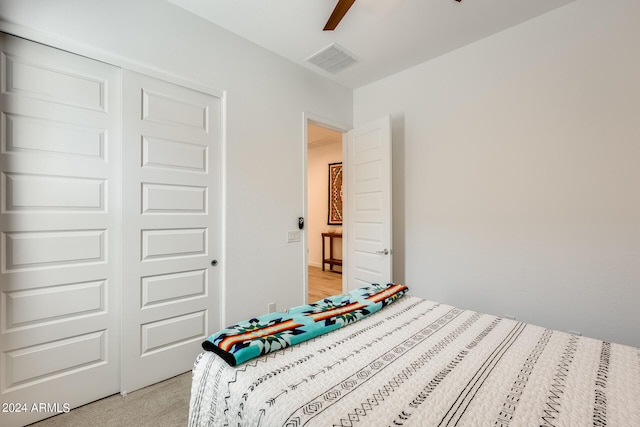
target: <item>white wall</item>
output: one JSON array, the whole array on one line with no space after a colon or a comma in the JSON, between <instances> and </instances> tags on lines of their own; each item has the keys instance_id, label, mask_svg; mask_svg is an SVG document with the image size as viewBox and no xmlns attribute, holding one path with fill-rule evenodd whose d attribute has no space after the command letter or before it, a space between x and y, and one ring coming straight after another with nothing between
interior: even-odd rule
<instances>
[{"instance_id":1,"label":"white wall","mask_svg":"<svg viewBox=\"0 0 640 427\"><path fill-rule=\"evenodd\" d=\"M418 296L496 314L504 314L555 329L578 331L597 338L640 346L640 128L640 25L640 3L635 0L578 0L572 4L481 41L355 91L354 96L354 125L391 113L393 118L396 237L394 249L403 251L406 259L402 279Z\"/></svg>"},{"instance_id":2,"label":"white wall","mask_svg":"<svg viewBox=\"0 0 640 427\"><path fill-rule=\"evenodd\" d=\"M393 113L394 151L394 252L396 279L407 283L416 295L499 314L512 314L522 320L640 346L637 303L640 299L640 96L639 3L635 0L581 0L546 15L352 93L166 2L150 0L1 0L2 28L114 63L137 63L226 92L227 252L222 258L226 265L226 324L266 311L267 303L275 300L280 309L302 302L303 252L300 244L285 244L287 229L296 229L296 219L302 212L302 110L343 124L362 123L388 113Z\"/></svg>"},{"instance_id":3,"label":"white wall","mask_svg":"<svg viewBox=\"0 0 640 427\"><path fill-rule=\"evenodd\" d=\"M322 267L322 238L321 233L329 231L338 231L343 226L328 226L328 164L342 162L342 135L336 131L335 136L336 140L324 142L320 145L310 145L308 152L308 244L309 248L308 255L308 264L317 267ZM340 258L342 253L342 240L335 240L334 253L334 258ZM328 237L325 241L327 258L329 254L329 242ZM336 265L335 270L341 270ZM329 269L329 264L324 267Z\"/></svg>"},{"instance_id":4,"label":"white wall","mask_svg":"<svg viewBox=\"0 0 640 427\"><path fill-rule=\"evenodd\" d=\"M226 316L222 323L228 324L267 311L268 302L276 301L278 309L303 303L304 251L301 243L286 243L286 230L297 230L297 218L303 214L303 112L312 113L340 123L350 124L352 120L352 91L321 78L311 72L164 1L144 0L55 0L2 0L0 11L3 29L42 41L118 65L137 63L145 70L171 74L226 93L226 225L227 243L226 254L217 255L226 265Z\"/></svg>"}]
</instances>

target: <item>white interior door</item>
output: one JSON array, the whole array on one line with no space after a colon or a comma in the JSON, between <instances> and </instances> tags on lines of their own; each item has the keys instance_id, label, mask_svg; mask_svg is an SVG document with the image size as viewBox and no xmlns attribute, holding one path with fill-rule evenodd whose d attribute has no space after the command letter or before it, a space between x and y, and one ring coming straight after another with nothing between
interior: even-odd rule
<instances>
[{"instance_id":1,"label":"white interior door","mask_svg":"<svg viewBox=\"0 0 640 427\"><path fill-rule=\"evenodd\" d=\"M124 222L123 247L122 392L126 393L167 378L190 370L205 338L219 328L220 265L211 265L221 253L221 98L131 72L123 71L123 200Z\"/></svg>"},{"instance_id":2,"label":"white interior door","mask_svg":"<svg viewBox=\"0 0 640 427\"><path fill-rule=\"evenodd\" d=\"M386 116L350 131L346 135L346 176L346 207L345 216L346 226L342 233L346 235L345 246L346 274L343 278L343 288L350 290L373 283L385 284L392 281L392 226L391 169L391 135L390 116Z\"/></svg>"},{"instance_id":3,"label":"white interior door","mask_svg":"<svg viewBox=\"0 0 640 427\"><path fill-rule=\"evenodd\" d=\"M1 399L0 426L21 426L103 397L119 391L120 330L119 323L119 201L120 70L112 66L0 33L1 58L0 206L0 392Z\"/></svg>"}]
</instances>

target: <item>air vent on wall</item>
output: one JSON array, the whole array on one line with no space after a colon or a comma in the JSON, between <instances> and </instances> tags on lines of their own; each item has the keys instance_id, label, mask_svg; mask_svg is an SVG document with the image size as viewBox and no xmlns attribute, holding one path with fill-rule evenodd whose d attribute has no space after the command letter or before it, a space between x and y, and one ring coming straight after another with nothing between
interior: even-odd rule
<instances>
[{"instance_id":1,"label":"air vent on wall","mask_svg":"<svg viewBox=\"0 0 640 427\"><path fill-rule=\"evenodd\" d=\"M331 73L337 73L354 64L360 61L354 55L336 43L333 43L307 58L306 61L311 63Z\"/></svg>"}]
</instances>

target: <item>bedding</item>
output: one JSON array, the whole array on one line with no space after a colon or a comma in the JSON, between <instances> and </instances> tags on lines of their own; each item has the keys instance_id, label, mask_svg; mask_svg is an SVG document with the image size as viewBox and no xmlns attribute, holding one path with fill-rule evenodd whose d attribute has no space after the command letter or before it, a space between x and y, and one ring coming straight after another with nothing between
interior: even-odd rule
<instances>
[{"instance_id":1,"label":"bedding","mask_svg":"<svg viewBox=\"0 0 640 427\"><path fill-rule=\"evenodd\" d=\"M371 315L322 335L248 360L234 367L212 351L203 351L194 363L189 418L189 426L421 426L640 426L640 349L565 333L405 295Z\"/></svg>"}]
</instances>

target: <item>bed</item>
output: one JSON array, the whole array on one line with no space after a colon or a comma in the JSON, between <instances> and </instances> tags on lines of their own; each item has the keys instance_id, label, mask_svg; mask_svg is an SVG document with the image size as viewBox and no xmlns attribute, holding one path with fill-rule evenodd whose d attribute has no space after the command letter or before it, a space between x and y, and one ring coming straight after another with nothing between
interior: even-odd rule
<instances>
[{"instance_id":1,"label":"bed","mask_svg":"<svg viewBox=\"0 0 640 427\"><path fill-rule=\"evenodd\" d=\"M189 426L454 426L640 426L640 349L551 330L529 324L433 302L406 294L406 289L368 306L349 293L265 318L281 320L301 313L314 315L315 323L330 324L330 331L315 331L310 335L292 333L284 338L272 329L260 336L259 354L249 353L237 360L213 344L225 341L228 349L231 335L238 336L237 324L209 338L203 345L206 349L196 359L193 370L189 420ZM395 285L360 289L359 298L371 298ZM356 301L360 305L356 314L348 310ZM299 342L289 345L290 338L300 338ZM330 313L318 321L318 313ZM251 319L254 326L262 319ZM305 322L294 320L297 326Z\"/></svg>"}]
</instances>

